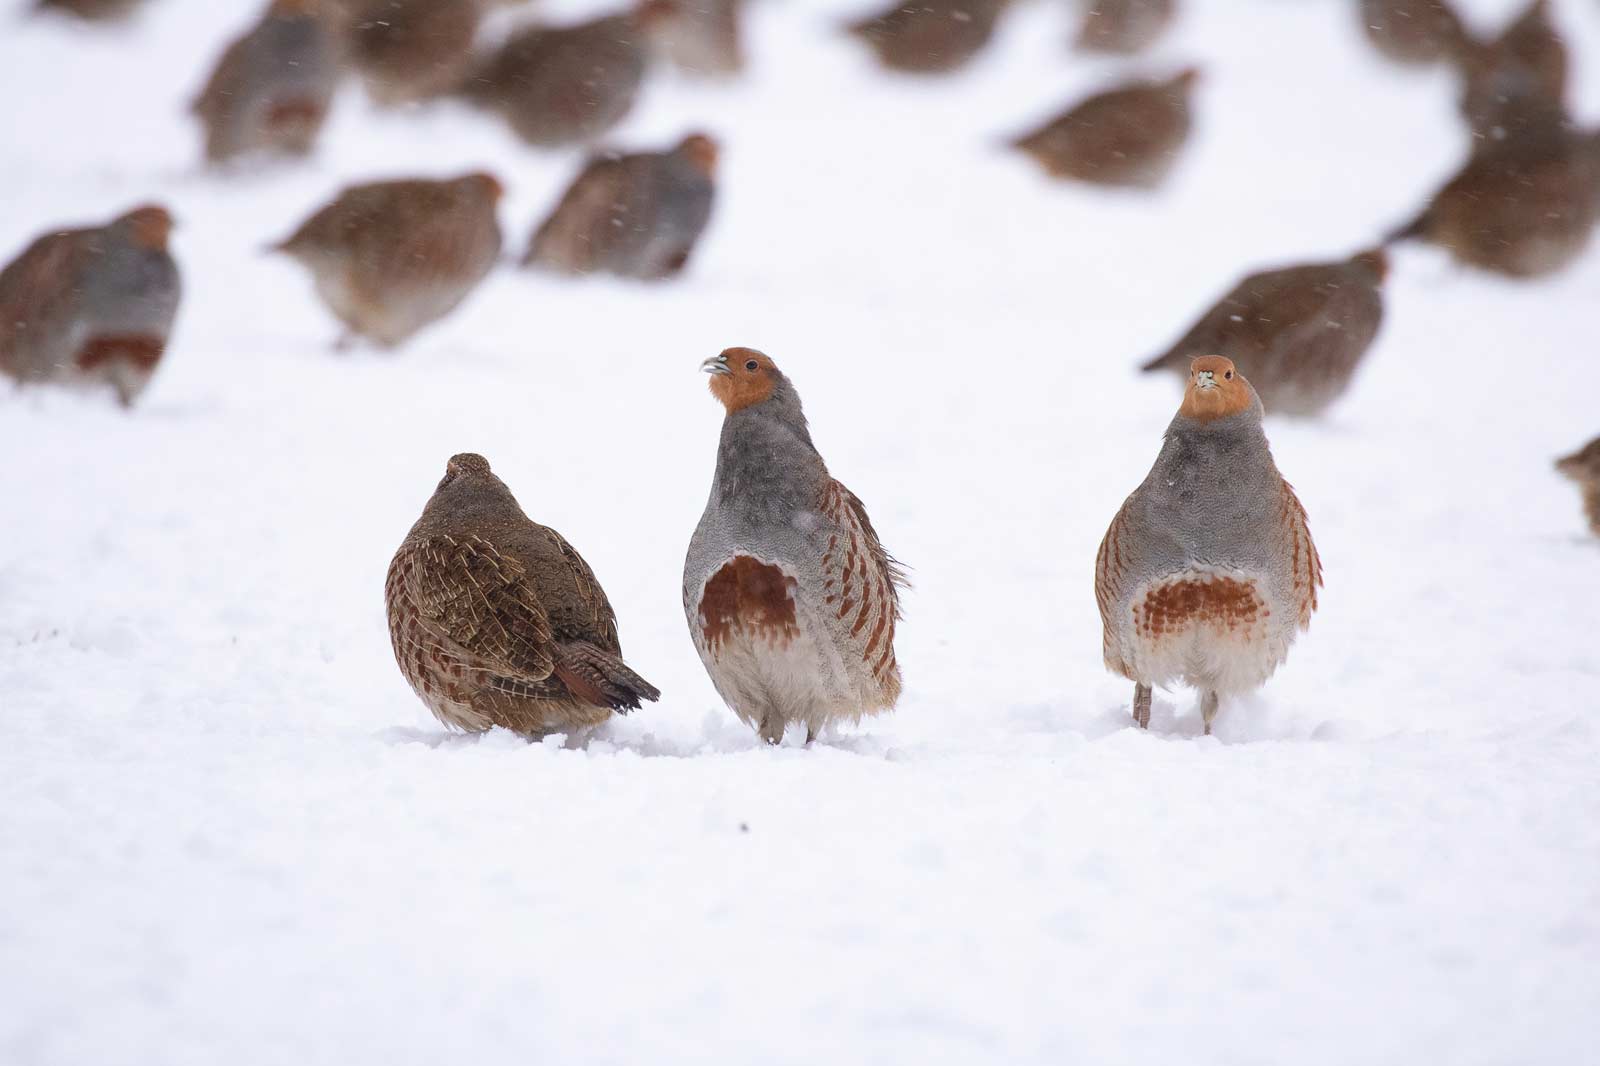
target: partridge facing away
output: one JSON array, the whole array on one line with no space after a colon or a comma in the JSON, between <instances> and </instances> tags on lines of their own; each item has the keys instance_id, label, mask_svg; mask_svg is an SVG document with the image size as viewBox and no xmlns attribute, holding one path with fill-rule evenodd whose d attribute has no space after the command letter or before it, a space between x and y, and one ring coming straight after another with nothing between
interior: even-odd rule
<instances>
[{"instance_id":1,"label":"partridge facing away","mask_svg":"<svg viewBox=\"0 0 1600 1066\"><path fill-rule=\"evenodd\" d=\"M1411 65L1426 65L1455 57L1466 39L1462 24L1447 0L1360 0L1359 11L1362 27L1369 41L1384 55L1395 62Z\"/></svg>"},{"instance_id":2,"label":"partridge facing away","mask_svg":"<svg viewBox=\"0 0 1600 1066\"><path fill-rule=\"evenodd\" d=\"M351 0L346 9L344 37L349 63L362 78L369 94L376 103L390 106L416 102L444 92L458 85L472 63L474 41L491 0Z\"/></svg>"},{"instance_id":3,"label":"partridge facing away","mask_svg":"<svg viewBox=\"0 0 1600 1066\"><path fill-rule=\"evenodd\" d=\"M1583 498L1585 513L1592 531L1600 537L1600 437L1597 437L1573 454L1557 460L1556 469L1578 484Z\"/></svg>"},{"instance_id":4,"label":"partridge facing away","mask_svg":"<svg viewBox=\"0 0 1600 1066\"><path fill-rule=\"evenodd\" d=\"M229 45L191 108L204 127L204 153L210 163L222 163L255 153L303 156L310 152L326 118L339 77L338 45L315 0L273 0L257 25Z\"/></svg>"},{"instance_id":5,"label":"partridge facing away","mask_svg":"<svg viewBox=\"0 0 1600 1066\"><path fill-rule=\"evenodd\" d=\"M970 61L990 40L999 17L1009 0L906 0L895 4L880 14L848 25L844 29L871 47L883 67L906 73L933 74L955 70Z\"/></svg>"},{"instance_id":6,"label":"partridge facing away","mask_svg":"<svg viewBox=\"0 0 1600 1066\"><path fill-rule=\"evenodd\" d=\"M744 65L742 30L744 0L655 0L656 17L650 20L650 37L656 49L677 68L693 75L725 77L739 73Z\"/></svg>"},{"instance_id":7,"label":"partridge facing away","mask_svg":"<svg viewBox=\"0 0 1600 1066\"><path fill-rule=\"evenodd\" d=\"M63 12L87 21L114 21L127 17L142 5L145 0L36 0L35 9L42 11Z\"/></svg>"},{"instance_id":8,"label":"partridge facing away","mask_svg":"<svg viewBox=\"0 0 1600 1066\"><path fill-rule=\"evenodd\" d=\"M53 232L38 238L0 273L0 372L23 384L51 382L94 387L110 386L123 406L130 406L146 387L167 346L181 293L178 268L167 247L173 219L162 206L143 206L127 212L103 226Z\"/></svg>"},{"instance_id":9,"label":"partridge facing away","mask_svg":"<svg viewBox=\"0 0 1600 1066\"><path fill-rule=\"evenodd\" d=\"M805 723L808 743L825 725L891 709L898 699L902 681L893 649L903 572L884 549L860 499L830 475L811 438L798 394L787 377L762 352L732 347L701 365L711 375L711 391L726 409L709 501L688 548L683 581L684 607L692 639L717 690L735 714L770 743L780 743L789 723Z\"/></svg>"},{"instance_id":10,"label":"partridge facing away","mask_svg":"<svg viewBox=\"0 0 1600 1066\"><path fill-rule=\"evenodd\" d=\"M1463 85L1460 107L1477 139L1497 139L1530 118L1536 121L1547 114L1564 115L1568 65L1567 46L1550 20L1547 0L1534 0L1497 39L1483 43L1465 36L1457 49Z\"/></svg>"},{"instance_id":11,"label":"partridge facing away","mask_svg":"<svg viewBox=\"0 0 1600 1066\"><path fill-rule=\"evenodd\" d=\"M387 617L396 661L410 686L444 725L475 733L497 725L530 737L594 725L659 698L660 693L623 662L615 613L589 565L559 533L528 518L510 491L480 455L465 452L450 458L443 479L391 561L385 586Z\"/></svg>"},{"instance_id":12,"label":"partridge facing away","mask_svg":"<svg viewBox=\"0 0 1600 1066\"><path fill-rule=\"evenodd\" d=\"M1128 55L1142 51L1154 42L1170 25L1176 12L1176 0L1089 0L1075 43L1081 51Z\"/></svg>"},{"instance_id":13,"label":"partridge facing away","mask_svg":"<svg viewBox=\"0 0 1600 1066\"><path fill-rule=\"evenodd\" d=\"M602 272L642 279L661 279L681 272L711 215L717 147L708 136L693 133L670 151L597 158L590 161L562 198L555 210L536 230L523 264L571 274Z\"/></svg>"},{"instance_id":14,"label":"partridge facing away","mask_svg":"<svg viewBox=\"0 0 1600 1066\"><path fill-rule=\"evenodd\" d=\"M301 224L291 236L270 249L287 253L311 273L320 298L348 330L340 346L360 335L385 348L394 348L457 307L490 271L500 254L502 238L495 210L503 189L499 181L489 174L475 173L451 180L398 180L351 186Z\"/></svg>"},{"instance_id":15,"label":"partridge facing away","mask_svg":"<svg viewBox=\"0 0 1600 1066\"><path fill-rule=\"evenodd\" d=\"M1191 68L1166 81L1134 83L1093 95L1031 132L1013 141L1012 146L1028 154L1052 177L1107 185L1149 189L1158 186L1168 175L1191 129L1191 94L1199 72Z\"/></svg>"},{"instance_id":16,"label":"partridge facing away","mask_svg":"<svg viewBox=\"0 0 1600 1066\"><path fill-rule=\"evenodd\" d=\"M1266 407L1276 413L1304 416L1317 415L1345 392L1378 331L1383 315L1382 284L1387 271L1387 257L1376 248L1340 261L1289 266L1250 274L1236 284L1166 351L1142 366L1143 371L1171 370L1188 380L1191 360L1200 353L1226 356L1253 384Z\"/></svg>"},{"instance_id":17,"label":"partridge facing away","mask_svg":"<svg viewBox=\"0 0 1600 1066\"><path fill-rule=\"evenodd\" d=\"M1514 277L1527 278L1549 274L1564 268L1585 250L1600 214L1600 134L1577 131L1566 121L1554 119L1501 140L1484 142L1461 170L1436 193L1415 219L1391 233L1388 241L1419 239L1444 248L1460 263Z\"/></svg>"},{"instance_id":18,"label":"partridge facing away","mask_svg":"<svg viewBox=\"0 0 1600 1066\"><path fill-rule=\"evenodd\" d=\"M1151 472L1116 513L1096 556L1095 590L1103 625L1103 655L1107 668L1135 682L1133 713L1139 728L1148 728L1152 687L1180 681L1200 689L1204 731L1209 734L1222 698L1261 686L1284 660L1298 632L1308 628L1322 580L1321 564L1301 504L1276 467L1262 428L1262 404L1250 385L1226 358L1205 355L1192 362L1190 385Z\"/></svg>"},{"instance_id":19,"label":"partridge facing away","mask_svg":"<svg viewBox=\"0 0 1600 1066\"><path fill-rule=\"evenodd\" d=\"M513 35L461 85L461 93L469 100L502 116L521 139L534 146L555 147L592 141L620 122L633 107L648 65L648 31L657 9L647 0L635 11L559 28L534 26Z\"/></svg>"}]
</instances>

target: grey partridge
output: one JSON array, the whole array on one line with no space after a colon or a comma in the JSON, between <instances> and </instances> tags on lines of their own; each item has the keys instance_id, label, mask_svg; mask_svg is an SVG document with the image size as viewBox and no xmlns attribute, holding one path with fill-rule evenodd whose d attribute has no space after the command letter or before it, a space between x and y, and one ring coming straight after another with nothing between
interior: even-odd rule
<instances>
[{"instance_id":1,"label":"grey partridge","mask_svg":"<svg viewBox=\"0 0 1600 1066\"><path fill-rule=\"evenodd\" d=\"M1600 537L1600 437L1596 437L1576 452L1556 461L1556 469L1578 485L1582 496L1585 512L1591 531Z\"/></svg>"},{"instance_id":2,"label":"grey partridge","mask_svg":"<svg viewBox=\"0 0 1600 1066\"><path fill-rule=\"evenodd\" d=\"M164 207L143 205L102 226L58 231L39 237L0 273L0 372L23 384L46 382L111 388L124 407L132 404L145 389L168 344L181 296L179 270L167 247L173 219Z\"/></svg>"},{"instance_id":3,"label":"grey partridge","mask_svg":"<svg viewBox=\"0 0 1600 1066\"><path fill-rule=\"evenodd\" d=\"M1145 50L1169 27L1176 13L1177 0L1088 0L1075 42L1077 49L1089 52L1129 55Z\"/></svg>"},{"instance_id":4,"label":"grey partridge","mask_svg":"<svg viewBox=\"0 0 1600 1066\"><path fill-rule=\"evenodd\" d=\"M1369 41L1386 57L1396 62L1409 65L1424 65L1455 58L1466 39L1462 23L1447 0L1359 0L1359 12L1362 28Z\"/></svg>"},{"instance_id":5,"label":"grey partridge","mask_svg":"<svg viewBox=\"0 0 1600 1066\"><path fill-rule=\"evenodd\" d=\"M459 83L471 65L475 38L492 0L349 0L346 7L344 38L349 64L361 77L372 100L384 105L399 105L423 100L451 89Z\"/></svg>"},{"instance_id":6,"label":"grey partridge","mask_svg":"<svg viewBox=\"0 0 1600 1066\"><path fill-rule=\"evenodd\" d=\"M687 551L682 598L692 639L718 692L737 716L770 743L780 742L789 723L804 723L808 742L830 723L850 721L894 707L902 686L893 646L904 574L882 545L861 500L831 475L813 443L795 387L766 355L748 348L731 348L701 365L712 375L711 390L726 410L709 500Z\"/></svg>"},{"instance_id":7,"label":"grey partridge","mask_svg":"<svg viewBox=\"0 0 1600 1066\"><path fill-rule=\"evenodd\" d=\"M270 249L288 254L312 274L319 297L348 330L342 344L359 335L385 348L393 348L455 309L488 274L500 254L502 238L495 210L503 188L494 176L481 172L450 180L399 180L351 186L305 221L292 235Z\"/></svg>"},{"instance_id":8,"label":"grey partridge","mask_svg":"<svg viewBox=\"0 0 1600 1066\"><path fill-rule=\"evenodd\" d=\"M1090 96L1040 127L1014 140L1011 145L1029 155L1052 177L1105 185L1149 189L1159 186L1169 174L1191 130L1191 91L1199 73L1191 68L1164 82L1136 82Z\"/></svg>"},{"instance_id":9,"label":"grey partridge","mask_svg":"<svg viewBox=\"0 0 1600 1066\"><path fill-rule=\"evenodd\" d=\"M1203 356L1192 361L1189 387L1150 474L1122 505L1107 531L1096 558L1095 591L1103 625L1103 655L1107 668L1135 682L1134 719L1141 729L1149 726L1152 687L1180 681L1200 689L1203 729L1209 735L1222 698L1260 687L1284 661L1298 633L1308 628L1322 580L1321 562L1309 531L1305 510L1276 467L1262 427L1262 405L1250 385L1227 358Z\"/></svg>"},{"instance_id":10,"label":"grey partridge","mask_svg":"<svg viewBox=\"0 0 1600 1066\"><path fill-rule=\"evenodd\" d=\"M927 74L950 72L966 64L988 43L1008 0L907 0L895 3L881 14L849 24L844 29L869 45L883 67L904 73Z\"/></svg>"},{"instance_id":11,"label":"grey partridge","mask_svg":"<svg viewBox=\"0 0 1600 1066\"><path fill-rule=\"evenodd\" d=\"M385 582L385 600L391 640L398 665L411 687L439 720L450 727L476 733L497 725L529 737L590 726L659 698L660 692L624 663L614 610L589 565L558 532L531 520L482 456L465 452L450 459L443 479L393 558Z\"/></svg>"},{"instance_id":12,"label":"grey partridge","mask_svg":"<svg viewBox=\"0 0 1600 1066\"><path fill-rule=\"evenodd\" d=\"M1251 381L1269 412L1305 416L1318 414L1344 393L1377 334L1383 315L1382 285L1388 268L1384 252L1374 248L1345 260L1296 265L1253 273L1243 278L1196 321L1180 339L1141 368L1146 371L1166 370L1188 379L1191 360L1202 353L1226 356Z\"/></svg>"},{"instance_id":13,"label":"grey partridge","mask_svg":"<svg viewBox=\"0 0 1600 1066\"><path fill-rule=\"evenodd\" d=\"M523 264L575 275L602 272L642 279L660 279L681 272L711 215L717 147L708 136L693 133L670 151L597 158L588 164L534 235Z\"/></svg>"},{"instance_id":14,"label":"grey partridge","mask_svg":"<svg viewBox=\"0 0 1600 1066\"><path fill-rule=\"evenodd\" d=\"M1565 117L1565 96L1569 66L1566 44L1551 21L1547 0L1534 0L1498 38L1484 43L1465 36L1457 51L1463 86L1460 108L1479 141L1498 139L1530 122L1541 122L1546 116Z\"/></svg>"},{"instance_id":15,"label":"grey partridge","mask_svg":"<svg viewBox=\"0 0 1600 1066\"><path fill-rule=\"evenodd\" d=\"M227 47L191 109L204 126L204 153L209 162L222 163L256 153L301 156L310 152L325 121L340 76L336 41L315 0L273 0L257 24Z\"/></svg>"}]
</instances>

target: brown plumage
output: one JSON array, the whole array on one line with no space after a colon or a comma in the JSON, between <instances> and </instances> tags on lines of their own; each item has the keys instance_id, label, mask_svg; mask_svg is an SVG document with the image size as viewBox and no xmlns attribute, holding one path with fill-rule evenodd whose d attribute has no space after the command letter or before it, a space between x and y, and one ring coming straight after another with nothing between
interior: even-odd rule
<instances>
[{"instance_id":1,"label":"brown plumage","mask_svg":"<svg viewBox=\"0 0 1600 1066\"><path fill-rule=\"evenodd\" d=\"M362 78L371 98L382 105L397 105L426 99L456 86L471 65L473 44L490 0L348 0L344 36L349 64Z\"/></svg>"},{"instance_id":2,"label":"brown plumage","mask_svg":"<svg viewBox=\"0 0 1600 1066\"><path fill-rule=\"evenodd\" d=\"M523 140L535 146L551 147L582 143L599 137L622 120L632 108L648 64L647 32L653 9L647 2L638 11L559 28L533 26L511 36L500 49L465 80L460 91L470 100L501 115Z\"/></svg>"},{"instance_id":3,"label":"brown plumage","mask_svg":"<svg viewBox=\"0 0 1600 1066\"><path fill-rule=\"evenodd\" d=\"M88 21L114 21L127 17L144 4L144 0L37 0L35 7L39 10L66 13Z\"/></svg>"},{"instance_id":4,"label":"brown plumage","mask_svg":"<svg viewBox=\"0 0 1600 1066\"><path fill-rule=\"evenodd\" d=\"M204 127L205 153L208 162L220 163L255 153L301 156L310 152L326 118L339 77L336 41L317 0L273 0L258 22L226 48L191 108Z\"/></svg>"},{"instance_id":5,"label":"brown plumage","mask_svg":"<svg viewBox=\"0 0 1600 1066\"><path fill-rule=\"evenodd\" d=\"M615 613L589 565L558 532L530 520L482 456L466 452L450 458L444 478L391 561L385 586L387 617L397 663L412 688L443 724L472 732L500 726L530 737L592 725L659 698L660 692L623 663Z\"/></svg>"},{"instance_id":6,"label":"brown plumage","mask_svg":"<svg viewBox=\"0 0 1600 1066\"><path fill-rule=\"evenodd\" d=\"M1564 116L1568 61L1566 44L1550 20L1547 0L1534 0L1498 38L1483 43L1465 36L1458 47L1458 61L1464 86L1460 106L1476 138L1496 139L1530 120L1537 122L1548 116Z\"/></svg>"},{"instance_id":7,"label":"brown plumage","mask_svg":"<svg viewBox=\"0 0 1600 1066\"><path fill-rule=\"evenodd\" d=\"M1586 515L1592 532L1600 537L1600 437L1596 437L1575 453L1557 460L1556 469L1576 483L1581 491Z\"/></svg>"},{"instance_id":8,"label":"brown plumage","mask_svg":"<svg viewBox=\"0 0 1600 1066\"><path fill-rule=\"evenodd\" d=\"M882 65L890 69L910 73L942 73L956 69L971 60L991 39L996 23L1008 0L910 0L895 3L881 14L847 25L845 30L870 45Z\"/></svg>"},{"instance_id":9,"label":"brown plumage","mask_svg":"<svg viewBox=\"0 0 1600 1066\"><path fill-rule=\"evenodd\" d=\"M1028 153L1050 176L1105 185L1152 188L1166 179L1191 129L1191 93L1199 73L1191 68L1166 81L1133 83L1091 96L1039 128L1015 140L1012 146Z\"/></svg>"},{"instance_id":10,"label":"brown plumage","mask_svg":"<svg viewBox=\"0 0 1600 1066\"><path fill-rule=\"evenodd\" d=\"M669 151L605 157L590 161L534 235L523 265L576 274L603 272L643 279L660 279L681 272L711 215L717 147L709 137L694 133Z\"/></svg>"},{"instance_id":11,"label":"brown plumage","mask_svg":"<svg viewBox=\"0 0 1600 1066\"><path fill-rule=\"evenodd\" d=\"M451 180L402 180L351 186L305 221L291 236L272 249L290 254L312 274L319 295L350 333L392 348L450 312L484 279L498 258L502 239L495 208L503 190L498 180L483 172Z\"/></svg>"},{"instance_id":12,"label":"brown plumage","mask_svg":"<svg viewBox=\"0 0 1600 1066\"><path fill-rule=\"evenodd\" d=\"M1562 120L1553 119L1500 140L1485 141L1458 173L1435 194L1427 207L1411 222L1392 233L1388 240L1421 239L1444 248L1462 263L1516 277L1532 277L1559 271L1582 253L1600 216L1600 134L1579 132Z\"/></svg>"},{"instance_id":13,"label":"brown plumage","mask_svg":"<svg viewBox=\"0 0 1600 1066\"><path fill-rule=\"evenodd\" d=\"M1380 52L1393 61L1413 65L1430 64L1456 56L1465 39L1462 24L1447 0L1360 0L1359 13L1364 34Z\"/></svg>"},{"instance_id":14,"label":"brown plumage","mask_svg":"<svg viewBox=\"0 0 1600 1066\"><path fill-rule=\"evenodd\" d=\"M1174 344L1142 367L1144 371L1167 370L1187 379L1192 358L1212 353L1230 358L1255 387L1268 413L1316 415L1344 393L1375 337L1383 316L1382 284L1388 265L1382 250L1368 250L1346 260L1291 266L1250 274L1237 283Z\"/></svg>"},{"instance_id":15,"label":"brown plumage","mask_svg":"<svg viewBox=\"0 0 1600 1066\"><path fill-rule=\"evenodd\" d=\"M51 232L37 239L0 273L0 373L23 384L49 382L112 389L123 406L131 405L146 387L165 350L181 296L178 268L167 247L173 217L160 206L141 206L101 226Z\"/></svg>"},{"instance_id":16,"label":"brown plumage","mask_svg":"<svg viewBox=\"0 0 1600 1066\"><path fill-rule=\"evenodd\" d=\"M739 73L744 65L742 30L744 0L654 0L655 17L649 20L649 36L657 50L678 68L690 74L709 76L729 76Z\"/></svg>"},{"instance_id":17,"label":"brown plumage","mask_svg":"<svg viewBox=\"0 0 1600 1066\"><path fill-rule=\"evenodd\" d=\"M1176 12L1176 0L1089 0L1074 45L1084 51L1126 55L1141 51L1149 46L1168 28Z\"/></svg>"}]
</instances>

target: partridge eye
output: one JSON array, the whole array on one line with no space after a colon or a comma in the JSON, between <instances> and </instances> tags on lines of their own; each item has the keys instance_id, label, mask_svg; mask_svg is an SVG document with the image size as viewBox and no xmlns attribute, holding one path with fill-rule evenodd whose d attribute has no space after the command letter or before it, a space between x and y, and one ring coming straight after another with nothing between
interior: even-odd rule
<instances>
[{"instance_id":1,"label":"partridge eye","mask_svg":"<svg viewBox=\"0 0 1600 1066\"><path fill-rule=\"evenodd\" d=\"M1224 375L1225 379L1231 380L1234 376L1232 371L1227 371Z\"/></svg>"},{"instance_id":2,"label":"partridge eye","mask_svg":"<svg viewBox=\"0 0 1600 1066\"><path fill-rule=\"evenodd\" d=\"M758 362L752 359L745 363L745 369L748 371L755 371L758 367Z\"/></svg>"}]
</instances>

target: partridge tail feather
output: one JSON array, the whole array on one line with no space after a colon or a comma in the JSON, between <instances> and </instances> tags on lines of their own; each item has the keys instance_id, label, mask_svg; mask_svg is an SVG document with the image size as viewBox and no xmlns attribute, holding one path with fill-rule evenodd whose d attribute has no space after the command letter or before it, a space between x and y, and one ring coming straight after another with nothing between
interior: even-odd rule
<instances>
[{"instance_id":1,"label":"partridge tail feather","mask_svg":"<svg viewBox=\"0 0 1600 1066\"><path fill-rule=\"evenodd\" d=\"M619 713L638 709L643 701L653 702L659 699L660 691L628 667L620 658L586 642L574 642L562 645L553 671L575 696L597 705L606 706Z\"/></svg>"},{"instance_id":2,"label":"partridge tail feather","mask_svg":"<svg viewBox=\"0 0 1600 1066\"><path fill-rule=\"evenodd\" d=\"M1148 373L1166 369L1186 369L1186 364L1183 364L1175 350L1169 350L1142 364L1139 368L1141 372Z\"/></svg>"}]
</instances>

